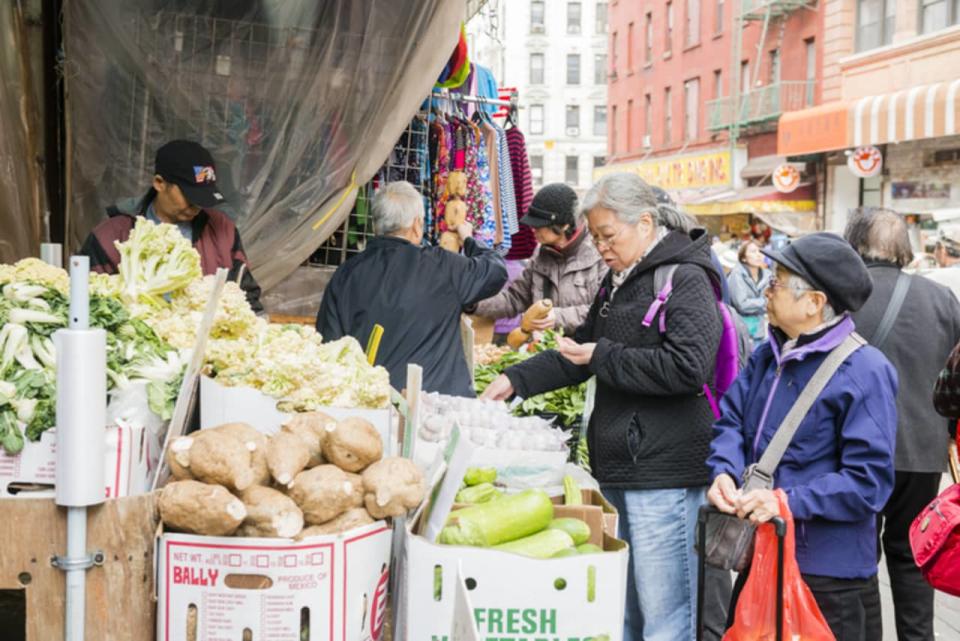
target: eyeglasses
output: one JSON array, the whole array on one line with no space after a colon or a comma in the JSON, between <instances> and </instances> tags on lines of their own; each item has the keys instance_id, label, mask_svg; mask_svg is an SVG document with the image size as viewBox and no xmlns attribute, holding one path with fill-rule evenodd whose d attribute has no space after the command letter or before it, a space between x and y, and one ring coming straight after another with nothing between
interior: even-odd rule
<instances>
[{"instance_id":1,"label":"eyeglasses","mask_svg":"<svg viewBox=\"0 0 960 641\"><path fill-rule=\"evenodd\" d=\"M602 237L592 234L590 236L594 244L598 249L602 246L608 249L611 248L618 236L622 233L626 226L621 226L619 230L613 234L605 237Z\"/></svg>"},{"instance_id":2,"label":"eyeglasses","mask_svg":"<svg viewBox=\"0 0 960 641\"><path fill-rule=\"evenodd\" d=\"M775 276L772 276L769 282L768 289L775 291L780 288L790 289L796 292L811 292L816 290L808 286L803 286L789 285L785 282L783 282Z\"/></svg>"}]
</instances>

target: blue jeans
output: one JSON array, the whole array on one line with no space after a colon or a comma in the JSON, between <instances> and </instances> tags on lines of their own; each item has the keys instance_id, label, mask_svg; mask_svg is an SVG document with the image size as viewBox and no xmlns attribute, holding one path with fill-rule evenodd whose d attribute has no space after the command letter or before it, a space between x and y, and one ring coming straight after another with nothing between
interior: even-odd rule
<instances>
[{"instance_id":1,"label":"blue jeans","mask_svg":"<svg viewBox=\"0 0 960 641\"><path fill-rule=\"evenodd\" d=\"M696 627L697 564L694 542L698 510L705 501L705 487L653 490L625 490L603 489L604 495L619 511L619 536L630 545L625 624L623 641L695 641Z\"/></svg>"}]
</instances>

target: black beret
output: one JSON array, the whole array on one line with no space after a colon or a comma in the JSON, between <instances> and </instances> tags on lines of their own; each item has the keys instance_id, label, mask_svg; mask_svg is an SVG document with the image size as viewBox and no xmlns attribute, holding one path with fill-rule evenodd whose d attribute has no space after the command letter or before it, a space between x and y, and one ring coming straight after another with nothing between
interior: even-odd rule
<instances>
[{"instance_id":1,"label":"black beret","mask_svg":"<svg viewBox=\"0 0 960 641\"><path fill-rule=\"evenodd\" d=\"M792 272L800 276L816 289L826 295L831 305L838 314L847 311L855 312L861 308L872 292L873 282L863 261L849 243L836 234L821 232L804 236L793 241L782 250L764 249L763 253Z\"/></svg>"}]
</instances>

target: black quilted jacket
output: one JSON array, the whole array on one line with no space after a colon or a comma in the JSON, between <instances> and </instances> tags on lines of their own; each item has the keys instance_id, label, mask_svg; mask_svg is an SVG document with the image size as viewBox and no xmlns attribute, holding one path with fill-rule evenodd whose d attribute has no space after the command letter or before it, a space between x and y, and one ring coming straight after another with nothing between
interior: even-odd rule
<instances>
[{"instance_id":1,"label":"black quilted jacket","mask_svg":"<svg viewBox=\"0 0 960 641\"><path fill-rule=\"evenodd\" d=\"M721 281L711 262L708 239L701 229L688 236L680 232L669 233L635 269L610 301L611 275L606 276L585 322L574 335L579 343L596 342L596 350L588 366L575 366L555 351L545 352L505 371L519 397L528 397L553 389L583 382L592 375L597 375L596 403L590 420L588 438L593 474L604 487L627 489L655 489L702 486L708 483L707 459L713 415L701 388L712 379L722 326L714 291ZM654 269L663 264L680 264L673 277L674 289L666 308L666 333L660 336L657 320L647 329L640 324L654 297Z\"/></svg>"}]
</instances>

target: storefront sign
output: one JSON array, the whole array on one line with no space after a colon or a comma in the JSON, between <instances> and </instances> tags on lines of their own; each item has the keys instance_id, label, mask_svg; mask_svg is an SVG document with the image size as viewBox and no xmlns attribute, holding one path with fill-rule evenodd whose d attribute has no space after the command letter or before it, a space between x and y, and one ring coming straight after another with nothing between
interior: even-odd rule
<instances>
[{"instance_id":1,"label":"storefront sign","mask_svg":"<svg viewBox=\"0 0 960 641\"><path fill-rule=\"evenodd\" d=\"M939 200L945 200L950 198L951 192L951 186L947 183L930 183L907 181L892 182L891 194L894 200L922 199Z\"/></svg>"},{"instance_id":2,"label":"storefront sign","mask_svg":"<svg viewBox=\"0 0 960 641\"><path fill-rule=\"evenodd\" d=\"M876 176L880 173L883 163L882 153L875 146L866 146L864 147L858 147L849 154L847 161L848 168L857 176L861 178L867 178Z\"/></svg>"},{"instance_id":3,"label":"storefront sign","mask_svg":"<svg viewBox=\"0 0 960 641\"><path fill-rule=\"evenodd\" d=\"M594 181L611 172L626 172L635 173L649 183L667 190L713 187L725 187L730 185L733 177L730 151L715 152L628 163L620 163L594 169Z\"/></svg>"},{"instance_id":4,"label":"storefront sign","mask_svg":"<svg viewBox=\"0 0 960 641\"><path fill-rule=\"evenodd\" d=\"M787 164L782 164L775 169L772 175L772 181L775 188L782 193L791 193L799 186L801 177L800 173L794 166Z\"/></svg>"}]
</instances>

